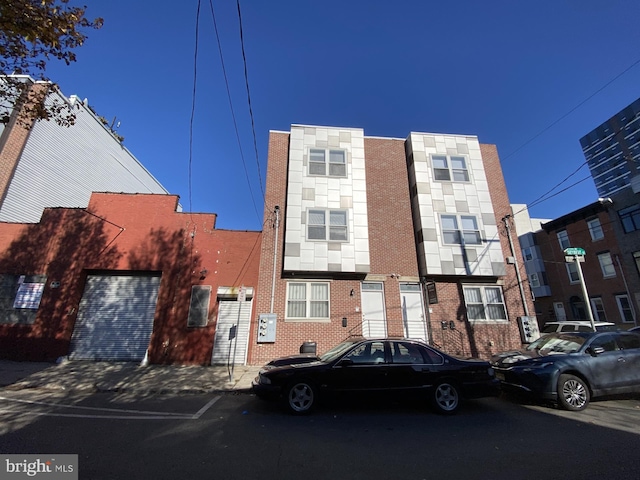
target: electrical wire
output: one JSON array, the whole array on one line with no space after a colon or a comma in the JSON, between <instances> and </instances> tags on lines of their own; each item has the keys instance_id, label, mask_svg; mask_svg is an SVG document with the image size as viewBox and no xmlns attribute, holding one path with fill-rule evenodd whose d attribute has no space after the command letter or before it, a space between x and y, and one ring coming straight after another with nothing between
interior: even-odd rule
<instances>
[{"instance_id":1,"label":"electrical wire","mask_svg":"<svg viewBox=\"0 0 640 480\"><path fill-rule=\"evenodd\" d=\"M239 149L241 159L244 169L251 197L258 220L259 222L261 219L255 200L254 194L252 189L249 175L243 152L233 105L224 61L220 39L214 10L212 0L209 0L210 7L218 48L221 63L223 76L225 81L226 89L232 118ZM264 201L264 191L263 193L263 203ZM258 169L258 173L260 177L260 172ZM260 178L260 186L262 182Z\"/></svg>"},{"instance_id":2,"label":"electrical wire","mask_svg":"<svg viewBox=\"0 0 640 480\"><path fill-rule=\"evenodd\" d=\"M244 44L243 28L242 21L240 4L239 0L237 0L237 8L239 24L240 40L244 69L245 84L246 88L249 111L251 122L254 147L257 167L262 195L265 200L265 193L262 185L263 185L260 166L255 129L255 125L250 94L247 65Z\"/></svg>"}]
</instances>

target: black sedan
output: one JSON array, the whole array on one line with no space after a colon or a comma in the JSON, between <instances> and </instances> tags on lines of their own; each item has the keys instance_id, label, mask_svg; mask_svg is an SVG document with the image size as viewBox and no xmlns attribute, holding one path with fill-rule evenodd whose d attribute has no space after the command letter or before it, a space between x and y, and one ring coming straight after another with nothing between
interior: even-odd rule
<instances>
[{"instance_id":1,"label":"black sedan","mask_svg":"<svg viewBox=\"0 0 640 480\"><path fill-rule=\"evenodd\" d=\"M511 389L527 393L539 399L556 402L564 409L575 411L584 410L592 397L635 392L640 392L640 335L621 331L596 333L556 333L542 337L531 344L524 350L499 354L491 359L504 390Z\"/></svg>"},{"instance_id":2,"label":"black sedan","mask_svg":"<svg viewBox=\"0 0 640 480\"><path fill-rule=\"evenodd\" d=\"M404 339L375 339L351 338L341 343L319 357L301 356L290 357L274 360L262 368L252 385L254 391L259 398L283 399L285 405L291 413L300 414L309 413L316 405L318 400L330 394L388 394L400 399L411 393L426 395L439 413L450 414L458 410L462 398L475 398L499 394L499 383L489 362L476 359L461 359L450 356L419 341Z\"/></svg>"}]
</instances>

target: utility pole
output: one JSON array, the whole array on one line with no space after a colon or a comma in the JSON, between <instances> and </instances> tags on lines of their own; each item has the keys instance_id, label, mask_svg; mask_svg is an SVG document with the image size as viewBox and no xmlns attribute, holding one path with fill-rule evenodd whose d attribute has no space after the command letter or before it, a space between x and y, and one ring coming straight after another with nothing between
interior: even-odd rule
<instances>
[{"instance_id":1,"label":"utility pole","mask_svg":"<svg viewBox=\"0 0 640 480\"><path fill-rule=\"evenodd\" d=\"M580 263L584 262L585 250L581 248L571 247L564 250L565 260L568 263L575 263L576 268L581 286L583 296L585 300L585 305L588 318L591 324L592 329L595 333L596 330L594 322L593 313L591 308L590 299L587 290L586 285Z\"/></svg>"}]
</instances>

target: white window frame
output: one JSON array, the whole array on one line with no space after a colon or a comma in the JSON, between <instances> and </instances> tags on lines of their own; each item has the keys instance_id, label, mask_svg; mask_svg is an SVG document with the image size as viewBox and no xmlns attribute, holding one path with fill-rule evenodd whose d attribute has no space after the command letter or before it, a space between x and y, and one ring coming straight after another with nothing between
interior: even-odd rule
<instances>
[{"instance_id":1,"label":"white window frame","mask_svg":"<svg viewBox=\"0 0 640 480\"><path fill-rule=\"evenodd\" d=\"M349 233L348 229L349 221L349 214L347 209L332 209L312 208L307 210L307 227L306 225L307 240L314 241L349 242ZM340 216L344 218L344 223L334 223L340 220ZM320 213L322 213L322 223L317 223L320 218ZM318 235L322 230L323 236Z\"/></svg>"},{"instance_id":2,"label":"white window frame","mask_svg":"<svg viewBox=\"0 0 640 480\"><path fill-rule=\"evenodd\" d=\"M618 306L619 313L623 323L634 323L634 315L633 306L627 294L621 294L615 296L617 306ZM628 308L623 307L621 300L625 299ZM629 312L629 317L625 316L625 311Z\"/></svg>"},{"instance_id":3,"label":"white window frame","mask_svg":"<svg viewBox=\"0 0 640 480\"><path fill-rule=\"evenodd\" d=\"M531 287L534 288L541 287L539 278L538 273L533 273L529 275L529 282Z\"/></svg>"},{"instance_id":4,"label":"white window frame","mask_svg":"<svg viewBox=\"0 0 640 480\"><path fill-rule=\"evenodd\" d=\"M440 222L443 245L482 245L482 237L480 227L477 216L473 215L451 214L440 214ZM472 220L474 228L472 229L465 229L463 225L463 220ZM444 219L453 219L454 223L453 228L445 228ZM472 235L477 238L477 242L474 241L470 242L466 240ZM447 233L449 236L453 234L454 238L453 242L447 241Z\"/></svg>"},{"instance_id":5,"label":"white window frame","mask_svg":"<svg viewBox=\"0 0 640 480\"><path fill-rule=\"evenodd\" d=\"M579 276L575 262L567 262L566 264L567 272L569 279L569 283L574 284L579 283L580 279L579 280ZM574 277L575 274L575 279Z\"/></svg>"},{"instance_id":6,"label":"white window frame","mask_svg":"<svg viewBox=\"0 0 640 480\"><path fill-rule=\"evenodd\" d=\"M565 249L570 247L570 244L567 231L566 230L562 230L557 232L557 237L560 247L560 248L563 252Z\"/></svg>"},{"instance_id":7,"label":"white window frame","mask_svg":"<svg viewBox=\"0 0 640 480\"><path fill-rule=\"evenodd\" d=\"M604 252L597 255L600 267L604 278L611 278L616 277L616 270L610 252Z\"/></svg>"},{"instance_id":8,"label":"white window frame","mask_svg":"<svg viewBox=\"0 0 640 480\"><path fill-rule=\"evenodd\" d=\"M434 178L434 181L441 182L470 183L470 173L468 158L464 155L454 154L456 155L432 154L430 155Z\"/></svg>"},{"instance_id":9,"label":"white window frame","mask_svg":"<svg viewBox=\"0 0 640 480\"><path fill-rule=\"evenodd\" d=\"M587 223L592 241L596 241L600 240L604 238L604 234L599 218L597 218L587 221Z\"/></svg>"},{"instance_id":10,"label":"white window frame","mask_svg":"<svg viewBox=\"0 0 640 480\"><path fill-rule=\"evenodd\" d=\"M470 285L463 285L463 296L467 315L467 319L471 322L507 322L508 316L502 287L498 285ZM493 298L489 295L487 295L487 291L492 291L495 298L495 292L499 292L500 302L490 302ZM474 307L481 310L482 316L476 314L471 319L470 307ZM471 290L477 290L480 294L480 301L476 298L472 298ZM495 318L486 318L492 314L486 314L492 311ZM495 315L499 312L499 316Z\"/></svg>"},{"instance_id":11,"label":"white window frame","mask_svg":"<svg viewBox=\"0 0 640 480\"><path fill-rule=\"evenodd\" d=\"M599 321L606 321L606 313L603 302L601 297L594 297L590 299L592 311L594 316L594 320Z\"/></svg>"},{"instance_id":12,"label":"white window frame","mask_svg":"<svg viewBox=\"0 0 640 480\"><path fill-rule=\"evenodd\" d=\"M292 281L287 283L287 292L286 303L285 320L296 321L322 321L326 322L330 321L331 310L330 301L330 282L322 281ZM313 292L320 292L318 288L314 289L313 286L321 286L326 288L326 298L312 298ZM294 301L298 306L298 310L303 309L302 315L296 315ZM319 308L326 311L326 315L317 315ZM293 290L297 286L304 286L304 292L301 292L298 287L297 292ZM300 298L291 298L295 295ZM320 304L326 305L323 309ZM304 294L302 299L301 293L305 293ZM312 316L312 311L316 314Z\"/></svg>"},{"instance_id":13,"label":"white window frame","mask_svg":"<svg viewBox=\"0 0 640 480\"><path fill-rule=\"evenodd\" d=\"M532 248L526 247L522 249L522 254L525 261L530 261L534 259L534 253Z\"/></svg>"},{"instance_id":14,"label":"white window frame","mask_svg":"<svg viewBox=\"0 0 640 480\"><path fill-rule=\"evenodd\" d=\"M308 162L308 172L310 176L319 176L347 178L347 150L336 148L317 148L313 147L309 149ZM343 161L336 163L337 155L341 157Z\"/></svg>"}]
</instances>

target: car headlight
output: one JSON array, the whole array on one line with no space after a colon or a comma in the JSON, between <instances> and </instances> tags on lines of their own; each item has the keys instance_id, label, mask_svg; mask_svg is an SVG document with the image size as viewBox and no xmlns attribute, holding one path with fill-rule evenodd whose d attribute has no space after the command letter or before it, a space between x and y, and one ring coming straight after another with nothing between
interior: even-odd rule
<instances>
[{"instance_id":1,"label":"car headlight","mask_svg":"<svg viewBox=\"0 0 640 480\"><path fill-rule=\"evenodd\" d=\"M259 380L261 384L270 385L271 383L271 379L268 377L262 374L259 375Z\"/></svg>"}]
</instances>

